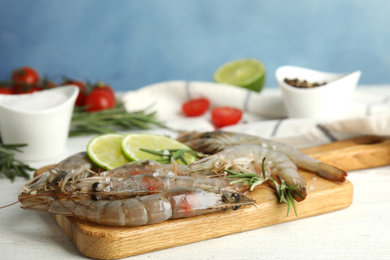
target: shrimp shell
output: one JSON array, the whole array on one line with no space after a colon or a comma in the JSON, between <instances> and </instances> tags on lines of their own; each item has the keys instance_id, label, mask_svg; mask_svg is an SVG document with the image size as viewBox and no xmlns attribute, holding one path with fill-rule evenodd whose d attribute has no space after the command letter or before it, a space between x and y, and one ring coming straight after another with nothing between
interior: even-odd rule
<instances>
[{"instance_id":1,"label":"shrimp shell","mask_svg":"<svg viewBox=\"0 0 390 260\"><path fill-rule=\"evenodd\" d=\"M135 161L116 168L108 171L103 172L98 175L103 176L112 176L117 178L130 176L144 174L150 174L154 173L165 174L184 175L187 165L180 165L176 163L168 164L161 164L153 160L138 160L140 161Z\"/></svg>"},{"instance_id":2,"label":"shrimp shell","mask_svg":"<svg viewBox=\"0 0 390 260\"><path fill-rule=\"evenodd\" d=\"M184 133L178 136L177 140L187 145L197 151L208 154L214 154L234 145L245 144L256 144L269 149L276 151L285 155L288 157L300 168L315 172L320 176L327 179L340 182L344 182L346 178L347 174L345 171L336 167L317 160L293 148L278 142L256 136L231 132L215 131L213 132L206 132L202 133L190 132Z\"/></svg>"},{"instance_id":3,"label":"shrimp shell","mask_svg":"<svg viewBox=\"0 0 390 260\"><path fill-rule=\"evenodd\" d=\"M228 209L237 209L242 205L253 205L255 201L239 193L214 189L188 188L176 188L161 193L126 199L110 201L106 200L95 201L91 200L74 201L70 200L58 200L53 196L45 196L19 195L19 201L23 204L22 208L75 217L99 224L115 226L139 226L163 222L168 219L183 218L221 211Z\"/></svg>"},{"instance_id":4,"label":"shrimp shell","mask_svg":"<svg viewBox=\"0 0 390 260\"><path fill-rule=\"evenodd\" d=\"M185 176L178 176L154 174L143 174L141 175L123 177L91 177L80 180L76 183L67 188L67 193L79 195L86 194L90 194L95 197L101 195L100 198L105 199L104 195L113 196L116 198L126 198L142 195L163 192L174 188L181 187L217 188L230 189L240 191L244 191L248 189L249 186L241 183L235 184L233 188L229 183L229 181L223 178L214 178Z\"/></svg>"}]
</instances>

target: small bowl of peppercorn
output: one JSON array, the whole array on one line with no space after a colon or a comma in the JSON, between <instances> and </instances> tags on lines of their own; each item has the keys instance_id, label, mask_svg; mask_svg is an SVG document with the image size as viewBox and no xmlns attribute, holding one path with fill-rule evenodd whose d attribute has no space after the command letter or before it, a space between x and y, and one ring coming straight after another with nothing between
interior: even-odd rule
<instances>
[{"instance_id":1,"label":"small bowl of peppercorn","mask_svg":"<svg viewBox=\"0 0 390 260\"><path fill-rule=\"evenodd\" d=\"M333 119L341 119L345 117L349 106L352 95L357 85L361 75L360 71L349 73L340 74L323 72L295 66L281 66L276 71L275 76L283 95L283 100L286 111L289 118Z\"/></svg>"}]
</instances>

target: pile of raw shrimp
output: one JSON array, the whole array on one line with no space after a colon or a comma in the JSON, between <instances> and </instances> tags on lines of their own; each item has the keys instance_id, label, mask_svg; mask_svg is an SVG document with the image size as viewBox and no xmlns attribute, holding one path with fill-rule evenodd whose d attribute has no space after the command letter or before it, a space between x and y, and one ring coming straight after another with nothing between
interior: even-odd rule
<instances>
[{"instance_id":1,"label":"pile of raw shrimp","mask_svg":"<svg viewBox=\"0 0 390 260\"><path fill-rule=\"evenodd\" d=\"M183 218L214 212L239 209L242 205L252 205L256 202L244 193L251 187L247 182L236 181L226 177L228 173L250 173L262 177L264 181L272 179L294 188L293 198L298 202L306 198L306 181L298 171L298 167L315 172L324 178L340 182L344 182L347 175L343 170L316 160L286 145L255 136L228 132L216 131L201 133L194 132L181 134L177 139L194 150L207 155L188 165L180 165L176 163L162 164L152 160L144 160L136 161L108 171L98 171L85 151L71 156L29 181L23 188L18 198L23 208L33 210L75 217L95 223L116 226L139 226L163 222L168 219Z\"/></svg>"}]
</instances>

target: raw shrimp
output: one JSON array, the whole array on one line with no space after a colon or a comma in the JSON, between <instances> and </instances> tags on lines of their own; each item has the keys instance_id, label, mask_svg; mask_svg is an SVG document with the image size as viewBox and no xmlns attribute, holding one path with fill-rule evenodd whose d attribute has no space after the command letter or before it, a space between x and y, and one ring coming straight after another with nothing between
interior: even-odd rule
<instances>
[{"instance_id":1,"label":"raw shrimp","mask_svg":"<svg viewBox=\"0 0 390 260\"><path fill-rule=\"evenodd\" d=\"M71 177L73 181L90 176L91 174L90 169L92 169L93 165L88 156L86 152L80 152L69 157L59 163L45 172L37 176L25 184L21 192L22 193L28 194L33 192L37 193L57 189L59 188L58 184L62 181L67 182Z\"/></svg>"},{"instance_id":2,"label":"raw shrimp","mask_svg":"<svg viewBox=\"0 0 390 260\"><path fill-rule=\"evenodd\" d=\"M69 196L72 191L70 187L79 180L89 177L94 176L110 177L121 178L141 174L155 173L180 175L185 173L186 166L177 164L161 164L152 160L142 160L129 163L114 169L98 173L92 172L93 165L85 151L80 153L76 154L69 157L40 175L29 181L23 188L22 193L41 192L52 192L57 189L61 189L63 192L67 192Z\"/></svg>"},{"instance_id":3,"label":"raw shrimp","mask_svg":"<svg viewBox=\"0 0 390 260\"><path fill-rule=\"evenodd\" d=\"M163 222L168 219L183 218L230 209L236 210L242 205L253 205L254 201L243 194L223 190L213 189L189 188L176 188L160 193L127 199L108 201L110 200L83 200L79 201L67 200L57 200L56 196L24 195L19 195L19 201L23 204L22 208L27 209L75 217L99 224L115 226L138 226Z\"/></svg>"},{"instance_id":4,"label":"raw shrimp","mask_svg":"<svg viewBox=\"0 0 390 260\"><path fill-rule=\"evenodd\" d=\"M116 198L127 198L142 195L163 192L173 188L182 187L218 188L226 189L230 189L238 191L245 191L250 187L241 183L236 183L233 188L227 179L221 178L194 177L188 176L161 175L157 173L122 177L102 177L100 176L85 178L78 181L66 189L67 191L71 190L72 194L79 195L87 194L91 195L92 199L109 199L113 196Z\"/></svg>"},{"instance_id":5,"label":"raw shrimp","mask_svg":"<svg viewBox=\"0 0 390 260\"><path fill-rule=\"evenodd\" d=\"M197 151L204 153L212 154L223 150L231 146L242 144L256 144L283 154L290 158L299 168L305 169L317 173L318 175L330 180L344 182L348 173L336 167L322 162L310 157L299 151L293 148L275 141L255 136L244 134L220 131L215 131L213 132L206 132L202 133L190 132L182 134L176 139Z\"/></svg>"},{"instance_id":6,"label":"raw shrimp","mask_svg":"<svg viewBox=\"0 0 390 260\"><path fill-rule=\"evenodd\" d=\"M143 174L150 174L154 173L165 174L184 175L184 171L186 170L187 165L180 165L175 162L171 164L161 164L153 160L138 160L140 161L135 161L105 172L101 172L98 176L113 176L118 178L120 177L124 177Z\"/></svg>"},{"instance_id":7,"label":"raw shrimp","mask_svg":"<svg viewBox=\"0 0 390 260\"><path fill-rule=\"evenodd\" d=\"M291 186L299 185L296 190L299 194L299 196L293 196L298 201L303 200L306 196L306 181L299 173L295 164L286 156L276 151L270 150L258 145L248 144L243 144L227 148L218 153L192 163L188 167L187 173L193 176L202 175L226 169L239 172L251 172L260 175L261 173L261 164L264 158L266 158L265 164L266 172L274 174Z\"/></svg>"}]
</instances>

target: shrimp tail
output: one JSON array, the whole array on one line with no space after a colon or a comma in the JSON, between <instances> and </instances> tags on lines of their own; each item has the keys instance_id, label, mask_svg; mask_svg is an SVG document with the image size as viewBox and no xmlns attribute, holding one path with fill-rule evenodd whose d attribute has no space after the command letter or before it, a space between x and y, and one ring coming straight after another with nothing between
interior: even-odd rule
<instances>
[{"instance_id":1,"label":"shrimp tail","mask_svg":"<svg viewBox=\"0 0 390 260\"><path fill-rule=\"evenodd\" d=\"M349 175L345 171L341 169L331 165L325 163L321 163L319 166L318 174L323 177L328 179L331 180L342 182L345 182L346 178Z\"/></svg>"},{"instance_id":2,"label":"shrimp tail","mask_svg":"<svg viewBox=\"0 0 390 260\"><path fill-rule=\"evenodd\" d=\"M307 196L306 188L301 185L298 186L298 187L293 194L292 193L294 199L298 202L305 200Z\"/></svg>"},{"instance_id":3,"label":"shrimp tail","mask_svg":"<svg viewBox=\"0 0 390 260\"><path fill-rule=\"evenodd\" d=\"M321 162L304 161L303 164L310 170L317 173L320 176L326 179L333 180L331 181L345 182L346 178L349 175L345 171L339 168L332 165Z\"/></svg>"}]
</instances>

